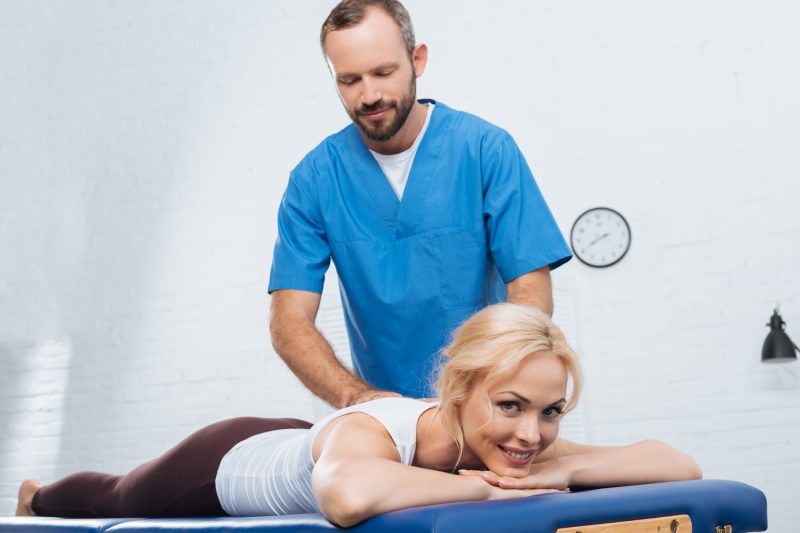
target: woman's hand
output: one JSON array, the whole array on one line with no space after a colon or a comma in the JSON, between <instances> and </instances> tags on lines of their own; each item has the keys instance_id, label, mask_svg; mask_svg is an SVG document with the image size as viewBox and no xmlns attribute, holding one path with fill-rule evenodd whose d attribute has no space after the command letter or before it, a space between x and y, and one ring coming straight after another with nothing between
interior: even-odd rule
<instances>
[{"instance_id":1,"label":"woman's hand","mask_svg":"<svg viewBox=\"0 0 800 533\"><path fill-rule=\"evenodd\" d=\"M569 491L569 474L564 460L556 458L532 465L530 475L518 478L507 476L499 476L490 471L466 470L460 470L459 475L479 477L493 486L508 490L536 490Z\"/></svg>"},{"instance_id":2,"label":"woman's hand","mask_svg":"<svg viewBox=\"0 0 800 533\"><path fill-rule=\"evenodd\" d=\"M498 500L520 498L539 495L543 494L563 492L555 489L507 489L495 486L492 486L487 500Z\"/></svg>"}]
</instances>

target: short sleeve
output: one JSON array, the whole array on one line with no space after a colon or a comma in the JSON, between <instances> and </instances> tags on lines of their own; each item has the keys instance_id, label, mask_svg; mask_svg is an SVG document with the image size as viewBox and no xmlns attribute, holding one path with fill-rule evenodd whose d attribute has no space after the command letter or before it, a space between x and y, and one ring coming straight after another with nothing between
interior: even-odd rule
<instances>
[{"instance_id":1,"label":"short sleeve","mask_svg":"<svg viewBox=\"0 0 800 533\"><path fill-rule=\"evenodd\" d=\"M278 235L275 245L268 292L283 289L293 289L321 293L323 288L325 274L330 263L331 254L322 220L318 203L310 193L304 188L297 175L297 169L291 176L278 211Z\"/></svg>"},{"instance_id":2,"label":"short sleeve","mask_svg":"<svg viewBox=\"0 0 800 533\"><path fill-rule=\"evenodd\" d=\"M492 257L504 282L508 283L520 276L545 266L554 269L568 261L572 255L542 195L529 167L517 145L508 133L501 131L489 133L483 144L482 166L484 201L484 217Z\"/></svg>"}]
</instances>

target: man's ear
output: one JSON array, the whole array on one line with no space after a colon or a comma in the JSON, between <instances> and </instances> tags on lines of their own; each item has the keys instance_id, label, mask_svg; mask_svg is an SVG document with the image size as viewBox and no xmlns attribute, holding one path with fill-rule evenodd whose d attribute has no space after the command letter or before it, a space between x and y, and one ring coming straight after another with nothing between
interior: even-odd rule
<instances>
[{"instance_id":1,"label":"man's ear","mask_svg":"<svg viewBox=\"0 0 800 533\"><path fill-rule=\"evenodd\" d=\"M423 43L416 46L412 54L412 62L414 69L416 78L420 77L423 73L427 64L428 58L428 48L426 44Z\"/></svg>"}]
</instances>

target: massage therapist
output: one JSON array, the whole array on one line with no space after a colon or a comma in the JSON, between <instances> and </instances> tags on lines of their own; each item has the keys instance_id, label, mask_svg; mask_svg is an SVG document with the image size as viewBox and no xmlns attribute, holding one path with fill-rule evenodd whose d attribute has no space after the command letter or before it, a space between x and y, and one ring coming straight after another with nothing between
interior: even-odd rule
<instances>
[{"instance_id":1,"label":"massage therapist","mask_svg":"<svg viewBox=\"0 0 800 533\"><path fill-rule=\"evenodd\" d=\"M384 396L430 397L429 377L441 363L438 350L448 342L447 335L466 318L487 304L506 300L535 306L552 315L551 270L571 259L570 252L517 145L507 132L475 116L430 99L416 99L416 80L425 70L429 48L416 42L407 10L397 0L344 0L334 8L322 26L320 42L339 96L353 123L322 141L292 170L278 213L278 231L269 286L272 297L270 327L274 348L309 389L337 409ZM355 374L343 367L315 325L326 270L332 260L336 264Z\"/></svg>"}]
</instances>

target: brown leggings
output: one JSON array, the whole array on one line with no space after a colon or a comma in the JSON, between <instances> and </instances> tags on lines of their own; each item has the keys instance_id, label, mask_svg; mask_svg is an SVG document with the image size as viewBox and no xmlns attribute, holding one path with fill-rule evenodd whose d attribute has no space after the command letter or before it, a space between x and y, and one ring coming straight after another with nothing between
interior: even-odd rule
<instances>
[{"instance_id":1,"label":"brown leggings","mask_svg":"<svg viewBox=\"0 0 800 533\"><path fill-rule=\"evenodd\" d=\"M235 444L254 435L279 429L312 427L310 423L295 419L269 419L250 417L241 417L218 422L195 432L163 455L136 468L126 475L118 476L92 472L80 472L40 488L33 497L32 508L37 515L75 518L118 517L176 517L225 515L215 492L215 477L222 458Z\"/></svg>"}]
</instances>

